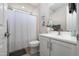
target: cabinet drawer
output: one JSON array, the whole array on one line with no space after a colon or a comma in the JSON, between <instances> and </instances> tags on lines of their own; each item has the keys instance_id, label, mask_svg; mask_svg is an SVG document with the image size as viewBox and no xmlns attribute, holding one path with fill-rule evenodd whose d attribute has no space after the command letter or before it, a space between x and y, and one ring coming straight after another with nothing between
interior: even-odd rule
<instances>
[{"instance_id":1,"label":"cabinet drawer","mask_svg":"<svg viewBox=\"0 0 79 59\"><path fill-rule=\"evenodd\" d=\"M62 41L60 41L55 39L51 39L53 43L58 43L56 44L62 45L66 47L72 47L72 48L76 46L77 45L69 43Z\"/></svg>"},{"instance_id":2,"label":"cabinet drawer","mask_svg":"<svg viewBox=\"0 0 79 59\"><path fill-rule=\"evenodd\" d=\"M40 36L39 39L50 39L48 37Z\"/></svg>"}]
</instances>

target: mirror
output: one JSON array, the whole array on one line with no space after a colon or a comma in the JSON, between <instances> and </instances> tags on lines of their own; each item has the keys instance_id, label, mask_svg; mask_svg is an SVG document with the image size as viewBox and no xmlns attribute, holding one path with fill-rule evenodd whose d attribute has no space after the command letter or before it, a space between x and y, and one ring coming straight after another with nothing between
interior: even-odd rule
<instances>
[{"instance_id":1,"label":"mirror","mask_svg":"<svg viewBox=\"0 0 79 59\"><path fill-rule=\"evenodd\" d=\"M48 21L47 27L52 27L55 30L57 31L57 29L61 29L62 31L76 31L78 29L76 28L76 22L77 22L77 11L76 11L76 3L55 3L55 4L53 4L52 6L50 6L50 8L49 8L49 20ZM57 29L56 28L57 28Z\"/></svg>"}]
</instances>

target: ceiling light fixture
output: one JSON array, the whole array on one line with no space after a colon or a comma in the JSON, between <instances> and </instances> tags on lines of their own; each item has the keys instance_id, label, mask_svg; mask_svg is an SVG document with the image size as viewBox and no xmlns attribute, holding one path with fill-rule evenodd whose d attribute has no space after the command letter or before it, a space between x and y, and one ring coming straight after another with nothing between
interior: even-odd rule
<instances>
[{"instance_id":1,"label":"ceiling light fixture","mask_svg":"<svg viewBox=\"0 0 79 59\"><path fill-rule=\"evenodd\" d=\"M24 6L21 8L26 8Z\"/></svg>"}]
</instances>

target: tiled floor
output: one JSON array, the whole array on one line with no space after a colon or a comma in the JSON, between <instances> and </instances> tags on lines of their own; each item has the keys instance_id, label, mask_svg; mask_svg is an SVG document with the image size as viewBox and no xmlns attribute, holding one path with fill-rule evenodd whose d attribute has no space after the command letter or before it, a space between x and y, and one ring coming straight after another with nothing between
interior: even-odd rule
<instances>
[{"instance_id":1,"label":"tiled floor","mask_svg":"<svg viewBox=\"0 0 79 59\"><path fill-rule=\"evenodd\" d=\"M31 56L29 54L25 54L22 56Z\"/></svg>"},{"instance_id":2,"label":"tiled floor","mask_svg":"<svg viewBox=\"0 0 79 59\"><path fill-rule=\"evenodd\" d=\"M34 51L32 47L31 51L31 55L29 54L29 50L25 49L21 49L10 53L9 56L40 56L40 54L38 50L40 49L34 49Z\"/></svg>"},{"instance_id":3,"label":"tiled floor","mask_svg":"<svg viewBox=\"0 0 79 59\"><path fill-rule=\"evenodd\" d=\"M40 56L40 55L39 51L38 53L32 54L33 55L25 54L22 56L26 56Z\"/></svg>"},{"instance_id":4,"label":"tiled floor","mask_svg":"<svg viewBox=\"0 0 79 59\"><path fill-rule=\"evenodd\" d=\"M26 49L19 49L21 50L17 50L13 52L9 53L9 56L23 56L21 55L28 53L24 50Z\"/></svg>"}]
</instances>

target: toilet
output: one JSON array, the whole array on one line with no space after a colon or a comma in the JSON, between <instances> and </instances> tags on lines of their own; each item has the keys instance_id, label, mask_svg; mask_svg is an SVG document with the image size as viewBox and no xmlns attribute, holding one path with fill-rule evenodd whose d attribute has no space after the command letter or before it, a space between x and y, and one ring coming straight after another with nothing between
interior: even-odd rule
<instances>
[{"instance_id":1,"label":"toilet","mask_svg":"<svg viewBox=\"0 0 79 59\"><path fill-rule=\"evenodd\" d=\"M40 41L37 40L29 42L28 54L31 55L35 53L39 52L39 47Z\"/></svg>"}]
</instances>

